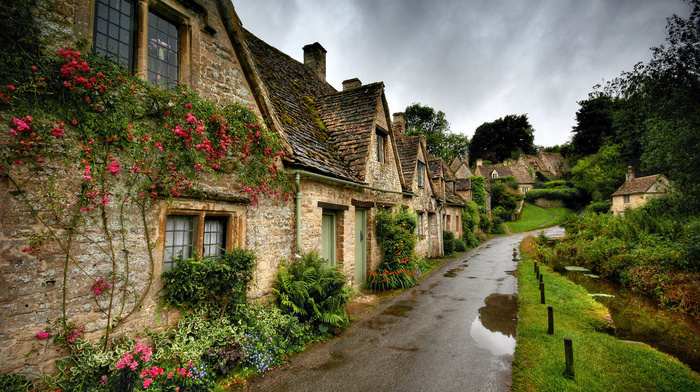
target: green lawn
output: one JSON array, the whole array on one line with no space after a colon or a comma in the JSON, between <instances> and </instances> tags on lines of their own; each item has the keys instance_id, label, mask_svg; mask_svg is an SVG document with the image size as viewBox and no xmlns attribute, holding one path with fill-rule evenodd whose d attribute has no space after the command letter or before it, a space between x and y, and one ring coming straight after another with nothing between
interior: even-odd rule
<instances>
[{"instance_id":1,"label":"green lawn","mask_svg":"<svg viewBox=\"0 0 700 392\"><path fill-rule=\"evenodd\" d=\"M546 305L540 304L540 294L531 260L523 260L519 266L519 306L516 350L513 365L513 378L512 391L694 391L700 390L700 377L679 361L644 344L624 342L602 331L606 325L602 318L608 317L608 311L603 305L593 300L584 289L546 268L540 267L544 274ZM564 337L573 339L575 379L571 380L564 377L565 366ZM548 317L547 306L552 306L554 310L554 335L547 334Z\"/></svg>"},{"instance_id":2,"label":"green lawn","mask_svg":"<svg viewBox=\"0 0 700 392\"><path fill-rule=\"evenodd\" d=\"M521 233L548 227L556 226L561 224L567 220L569 215L575 213L571 210L563 207L544 208L526 203L524 206L520 219L514 222L507 222L506 224L512 233Z\"/></svg>"}]
</instances>

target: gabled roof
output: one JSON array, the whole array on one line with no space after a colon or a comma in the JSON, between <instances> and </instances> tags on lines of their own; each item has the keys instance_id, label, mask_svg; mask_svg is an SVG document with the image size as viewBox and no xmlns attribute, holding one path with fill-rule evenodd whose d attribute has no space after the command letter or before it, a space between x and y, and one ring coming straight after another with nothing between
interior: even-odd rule
<instances>
[{"instance_id":1,"label":"gabled roof","mask_svg":"<svg viewBox=\"0 0 700 392\"><path fill-rule=\"evenodd\" d=\"M662 174L655 174L657 175L652 175L633 179L624 183L617 191L612 194L612 196L619 196L643 193L658 193L663 192L668 184L667 178ZM663 181L663 189L651 189L659 180Z\"/></svg>"},{"instance_id":2,"label":"gabled roof","mask_svg":"<svg viewBox=\"0 0 700 392\"><path fill-rule=\"evenodd\" d=\"M270 115L275 116L281 133L291 148L290 155L286 157L288 164L306 169L357 182L363 182L340 154L339 149L332 143L330 132L322 123L317 107L317 99L337 92L332 86L320 78L313 70L264 42L248 31L243 29L245 44L251 55L253 66L266 90L269 95Z\"/></svg>"},{"instance_id":3,"label":"gabled roof","mask_svg":"<svg viewBox=\"0 0 700 392\"><path fill-rule=\"evenodd\" d=\"M535 182L528 170L528 169L522 166L491 165L485 165L477 167L477 169L484 178L491 179L494 171L498 174L498 178L512 176L521 184L529 184Z\"/></svg>"},{"instance_id":4,"label":"gabled roof","mask_svg":"<svg viewBox=\"0 0 700 392\"><path fill-rule=\"evenodd\" d=\"M337 148L337 152L360 179L365 179L365 168L369 151L378 106L382 97L384 87L383 83L378 82L343 91L318 98L316 106L321 120L326 127L330 138L330 143Z\"/></svg>"},{"instance_id":5,"label":"gabled roof","mask_svg":"<svg viewBox=\"0 0 700 392\"><path fill-rule=\"evenodd\" d=\"M406 184L413 184L413 178L415 174L416 164L418 157L418 152L423 136L408 136L396 135L396 141L399 157L401 161L401 166Z\"/></svg>"},{"instance_id":6,"label":"gabled roof","mask_svg":"<svg viewBox=\"0 0 700 392\"><path fill-rule=\"evenodd\" d=\"M472 189L471 184L471 179L457 179L455 182L455 190L458 191L468 191Z\"/></svg>"}]
</instances>

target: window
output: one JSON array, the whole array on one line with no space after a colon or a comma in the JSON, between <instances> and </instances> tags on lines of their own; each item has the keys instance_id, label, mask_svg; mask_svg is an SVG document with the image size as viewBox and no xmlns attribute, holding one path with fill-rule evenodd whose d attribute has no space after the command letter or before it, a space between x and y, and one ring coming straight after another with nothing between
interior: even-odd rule
<instances>
[{"instance_id":1,"label":"window","mask_svg":"<svg viewBox=\"0 0 700 392\"><path fill-rule=\"evenodd\" d=\"M174 87L178 83L179 60L179 37L178 30L176 25L149 11L148 25L148 50L147 79L149 83L166 88Z\"/></svg>"},{"instance_id":2,"label":"window","mask_svg":"<svg viewBox=\"0 0 700 392\"><path fill-rule=\"evenodd\" d=\"M527 186L523 186L525 187L522 187L522 192L523 194L527 192L528 192L529 188Z\"/></svg>"},{"instance_id":3,"label":"window","mask_svg":"<svg viewBox=\"0 0 700 392\"><path fill-rule=\"evenodd\" d=\"M223 254L227 248L228 216L184 215L170 215L166 217L164 264L164 271L170 269L180 257L184 259L193 257L195 253L207 257L215 257Z\"/></svg>"},{"instance_id":4,"label":"window","mask_svg":"<svg viewBox=\"0 0 700 392\"><path fill-rule=\"evenodd\" d=\"M386 141L386 136L378 132L376 133L377 137L377 158L378 162L383 163L385 163L386 157L385 151Z\"/></svg>"},{"instance_id":5,"label":"window","mask_svg":"<svg viewBox=\"0 0 700 392\"><path fill-rule=\"evenodd\" d=\"M628 195L624 195L623 198L625 204L629 204L630 202L630 196Z\"/></svg>"},{"instance_id":6,"label":"window","mask_svg":"<svg viewBox=\"0 0 700 392\"><path fill-rule=\"evenodd\" d=\"M418 185L420 188L424 188L425 184L425 170L426 166L424 162L418 160L417 165L417 171Z\"/></svg>"},{"instance_id":7,"label":"window","mask_svg":"<svg viewBox=\"0 0 700 392\"><path fill-rule=\"evenodd\" d=\"M499 177L498 173L495 171L493 171L491 175L492 179L493 177L494 179Z\"/></svg>"},{"instance_id":8,"label":"window","mask_svg":"<svg viewBox=\"0 0 700 392\"><path fill-rule=\"evenodd\" d=\"M119 65L145 77L149 83L166 88L170 88L178 84L180 72L180 62L183 55L181 51L180 32L177 24L151 11L145 15L139 16L137 2L133 0L96 0L94 40L94 52L99 55L104 56ZM147 58L138 58L136 47L147 47ZM147 24L147 29L140 29L139 23ZM169 15L176 15L179 13L163 10Z\"/></svg>"},{"instance_id":9,"label":"window","mask_svg":"<svg viewBox=\"0 0 700 392\"><path fill-rule=\"evenodd\" d=\"M96 14L94 40L95 50L96 54L107 57L117 64L132 71L134 66L133 62L134 42L133 32L135 31L134 23L136 14L133 2L129 0L96 0Z\"/></svg>"},{"instance_id":10,"label":"window","mask_svg":"<svg viewBox=\"0 0 700 392\"><path fill-rule=\"evenodd\" d=\"M422 213L418 213L417 232L418 235L423 235L424 229L423 231L424 219L424 214Z\"/></svg>"}]
</instances>

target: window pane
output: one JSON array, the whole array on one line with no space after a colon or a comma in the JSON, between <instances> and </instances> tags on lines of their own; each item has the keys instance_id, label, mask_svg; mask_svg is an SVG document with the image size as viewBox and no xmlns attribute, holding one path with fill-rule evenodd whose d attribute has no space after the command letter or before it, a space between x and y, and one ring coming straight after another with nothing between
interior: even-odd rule
<instances>
[{"instance_id":1,"label":"window pane","mask_svg":"<svg viewBox=\"0 0 700 392\"><path fill-rule=\"evenodd\" d=\"M132 0L96 0L96 14L94 52L109 58L116 63L129 69L132 69L133 57L133 46L131 30L133 29L133 25Z\"/></svg>"},{"instance_id":2,"label":"window pane","mask_svg":"<svg viewBox=\"0 0 700 392\"><path fill-rule=\"evenodd\" d=\"M206 218L204 225L203 252L203 256L213 256L222 254L225 250L226 246L225 236L226 230L226 218L216 217L218 218Z\"/></svg>"},{"instance_id":3,"label":"window pane","mask_svg":"<svg viewBox=\"0 0 700 392\"><path fill-rule=\"evenodd\" d=\"M193 251L193 239L194 217L190 216L168 216L166 221L164 266L164 270L170 269L174 265L174 261L179 257L186 258L192 257Z\"/></svg>"},{"instance_id":4,"label":"window pane","mask_svg":"<svg viewBox=\"0 0 700 392\"><path fill-rule=\"evenodd\" d=\"M148 47L149 57L147 66L149 74L148 81L153 84L160 85L167 88L174 86L178 81L179 36L176 25L168 21L153 13L149 13ZM175 67L175 71L168 67L168 65ZM150 73L154 73L152 77Z\"/></svg>"}]
</instances>

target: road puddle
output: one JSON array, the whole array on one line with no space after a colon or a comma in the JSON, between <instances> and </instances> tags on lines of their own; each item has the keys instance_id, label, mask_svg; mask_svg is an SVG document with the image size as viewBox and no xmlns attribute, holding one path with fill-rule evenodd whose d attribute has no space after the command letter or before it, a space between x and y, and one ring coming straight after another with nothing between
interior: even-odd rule
<instances>
[{"instance_id":1,"label":"road puddle","mask_svg":"<svg viewBox=\"0 0 700 392\"><path fill-rule=\"evenodd\" d=\"M379 330L383 328L384 326L396 323L396 320L387 319L383 319L373 318L374 319L367 320L363 325L365 328L373 330Z\"/></svg>"},{"instance_id":2,"label":"road puddle","mask_svg":"<svg viewBox=\"0 0 700 392\"><path fill-rule=\"evenodd\" d=\"M496 356L511 355L514 353L516 342L515 338L517 323L517 313L518 307L516 294L502 294L494 293L485 299L485 306L479 309L479 315L472 323L470 331L470 335L480 347L489 350Z\"/></svg>"},{"instance_id":3,"label":"road puddle","mask_svg":"<svg viewBox=\"0 0 700 392\"><path fill-rule=\"evenodd\" d=\"M412 310L413 310L413 306L403 305L398 304L389 307L382 312L382 314L390 315L398 317L409 317L406 313Z\"/></svg>"},{"instance_id":4,"label":"road puddle","mask_svg":"<svg viewBox=\"0 0 700 392\"><path fill-rule=\"evenodd\" d=\"M442 276L447 277L453 278L451 277L457 277L457 272L463 271L464 269L465 268L460 268L459 267L449 270Z\"/></svg>"}]
</instances>

